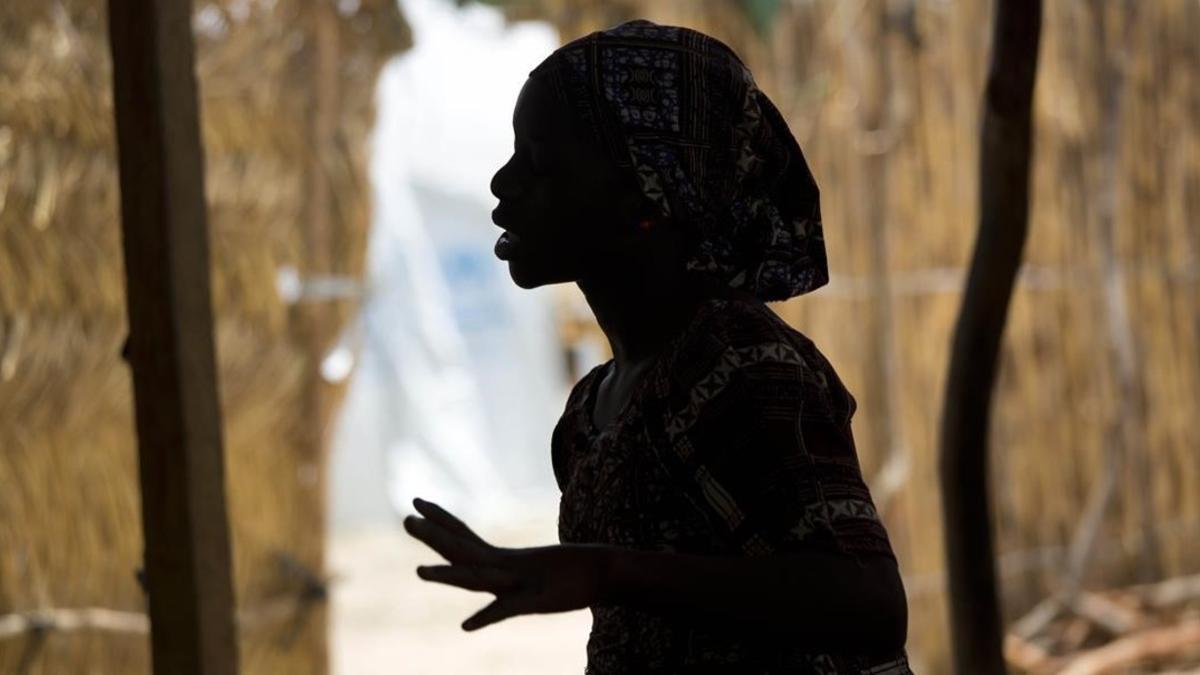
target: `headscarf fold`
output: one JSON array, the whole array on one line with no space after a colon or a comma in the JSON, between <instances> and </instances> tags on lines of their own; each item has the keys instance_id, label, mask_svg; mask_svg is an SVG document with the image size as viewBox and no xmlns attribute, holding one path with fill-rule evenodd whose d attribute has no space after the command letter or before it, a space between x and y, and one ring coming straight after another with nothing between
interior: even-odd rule
<instances>
[{"instance_id":1,"label":"headscarf fold","mask_svg":"<svg viewBox=\"0 0 1200 675\"><path fill-rule=\"evenodd\" d=\"M775 105L757 86L750 71L727 45L696 30L638 19L580 37L558 48L529 74L543 78L621 170L629 172L644 195L669 219L685 227L691 245L686 269L750 293L764 301L778 301L816 289L828 281L818 189L799 146Z\"/></svg>"}]
</instances>

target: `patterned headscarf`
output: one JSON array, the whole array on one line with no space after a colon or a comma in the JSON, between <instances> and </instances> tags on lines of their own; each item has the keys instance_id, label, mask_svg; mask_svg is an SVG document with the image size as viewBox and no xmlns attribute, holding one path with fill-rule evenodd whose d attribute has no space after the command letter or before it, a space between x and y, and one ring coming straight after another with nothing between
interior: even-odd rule
<instances>
[{"instance_id":1,"label":"patterned headscarf","mask_svg":"<svg viewBox=\"0 0 1200 675\"><path fill-rule=\"evenodd\" d=\"M727 45L696 30L638 19L575 39L556 50L529 74L543 78L605 150L619 168L632 174L643 192L664 215L685 226L692 243L686 268L752 294L764 301L778 301L816 289L828 281L818 190L799 146L776 107L757 86L750 71Z\"/></svg>"}]
</instances>

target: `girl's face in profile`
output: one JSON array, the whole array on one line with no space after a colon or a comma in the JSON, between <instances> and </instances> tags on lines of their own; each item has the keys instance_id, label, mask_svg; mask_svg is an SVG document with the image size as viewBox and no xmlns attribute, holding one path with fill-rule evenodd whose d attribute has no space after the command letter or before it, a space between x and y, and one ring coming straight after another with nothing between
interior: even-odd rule
<instances>
[{"instance_id":1,"label":"girl's face in profile","mask_svg":"<svg viewBox=\"0 0 1200 675\"><path fill-rule=\"evenodd\" d=\"M508 261L511 278L522 288L576 281L582 277L611 275L637 242L637 221L645 214L642 195L626 176L617 169L595 143L582 141L572 126L569 113L540 78L529 78L521 90L514 111L514 154L491 180L491 191L501 201L492 217L499 227L516 235L511 244L498 246L497 255Z\"/></svg>"}]
</instances>

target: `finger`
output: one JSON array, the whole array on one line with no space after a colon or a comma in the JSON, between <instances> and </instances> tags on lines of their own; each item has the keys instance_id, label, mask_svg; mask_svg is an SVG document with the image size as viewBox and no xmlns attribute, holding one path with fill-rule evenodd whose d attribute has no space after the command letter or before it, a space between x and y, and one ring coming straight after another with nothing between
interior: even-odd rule
<instances>
[{"instance_id":1,"label":"finger","mask_svg":"<svg viewBox=\"0 0 1200 675\"><path fill-rule=\"evenodd\" d=\"M515 605L505 598L498 598L462 623L462 628L466 631L473 631L519 614Z\"/></svg>"},{"instance_id":2,"label":"finger","mask_svg":"<svg viewBox=\"0 0 1200 675\"><path fill-rule=\"evenodd\" d=\"M466 539L461 535L426 519L409 515L404 520L404 526L407 532L433 549L446 560L453 563L485 563L486 551L475 542Z\"/></svg>"},{"instance_id":3,"label":"finger","mask_svg":"<svg viewBox=\"0 0 1200 675\"><path fill-rule=\"evenodd\" d=\"M415 498L413 503L417 510L428 519L438 522L448 528L482 544L487 543L459 519L438 505L434 503Z\"/></svg>"},{"instance_id":4,"label":"finger","mask_svg":"<svg viewBox=\"0 0 1200 675\"><path fill-rule=\"evenodd\" d=\"M440 565L438 566L419 566L416 571L419 577L425 580L454 586L468 590L490 592L499 594L514 589L517 585L518 581L515 575L491 567L481 567Z\"/></svg>"}]
</instances>

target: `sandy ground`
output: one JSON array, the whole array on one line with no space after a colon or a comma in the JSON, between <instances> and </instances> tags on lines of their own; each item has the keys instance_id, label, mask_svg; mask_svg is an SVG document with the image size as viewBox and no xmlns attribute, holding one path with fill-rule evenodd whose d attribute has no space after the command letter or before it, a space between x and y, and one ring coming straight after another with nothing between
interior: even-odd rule
<instances>
[{"instance_id":1,"label":"sandy ground","mask_svg":"<svg viewBox=\"0 0 1200 675\"><path fill-rule=\"evenodd\" d=\"M397 526L394 530L376 530L337 534L331 541L328 560L335 578L332 600L332 658L334 675L455 675L476 674L503 675L582 674L586 660L585 647L592 620L588 611L515 617L468 634L459 627L462 621L492 600L492 596L423 581L415 575L416 565L442 563L440 557ZM532 546L556 543L554 520L550 518L497 528L477 529L481 536L500 546Z\"/></svg>"}]
</instances>

